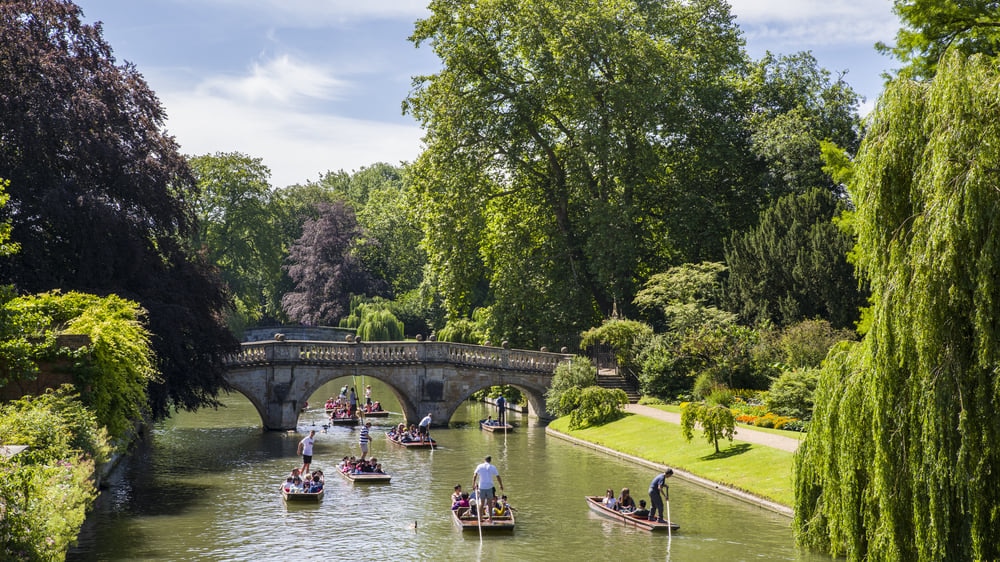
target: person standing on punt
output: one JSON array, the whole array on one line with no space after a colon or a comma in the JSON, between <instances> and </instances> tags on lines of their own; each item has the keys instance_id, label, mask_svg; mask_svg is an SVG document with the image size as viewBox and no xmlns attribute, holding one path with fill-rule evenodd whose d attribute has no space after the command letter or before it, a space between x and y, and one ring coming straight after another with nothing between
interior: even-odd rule
<instances>
[{"instance_id":1,"label":"person standing on punt","mask_svg":"<svg viewBox=\"0 0 1000 562\"><path fill-rule=\"evenodd\" d=\"M432 422L432 414L428 413L419 423L418 428L418 434L420 438L421 442L430 441L429 430L430 426Z\"/></svg>"},{"instance_id":2,"label":"person standing on punt","mask_svg":"<svg viewBox=\"0 0 1000 562\"><path fill-rule=\"evenodd\" d=\"M494 478L499 485L501 491L505 490L504 489L501 478L496 467L491 464L491 456L486 456L483 463L479 464L474 471L473 488L478 490L477 509L481 510L486 509L485 515L489 521L492 521L493 511L495 506L496 498L494 483Z\"/></svg>"},{"instance_id":3,"label":"person standing on punt","mask_svg":"<svg viewBox=\"0 0 1000 562\"><path fill-rule=\"evenodd\" d=\"M298 446L298 453L302 456L303 464L300 473L303 475L308 475L312 457L315 434L315 430L310 430L309 434L301 440Z\"/></svg>"},{"instance_id":4,"label":"person standing on punt","mask_svg":"<svg viewBox=\"0 0 1000 562\"><path fill-rule=\"evenodd\" d=\"M673 469L667 468L662 474L658 474L652 481L648 491L650 499L650 509L648 519L650 521L664 522L664 508L663 499L668 497L668 487L665 482L665 479L673 475Z\"/></svg>"},{"instance_id":5,"label":"person standing on punt","mask_svg":"<svg viewBox=\"0 0 1000 562\"><path fill-rule=\"evenodd\" d=\"M360 459L364 461L369 451L369 444L372 440L370 433L371 422L366 422L361 428L359 440L360 441L361 455Z\"/></svg>"},{"instance_id":6,"label":"person standing on punt","mask_svg":"<svg viewBox=\"0 0 1000 562\"><path fill-rule=\"evenodd\" d=\"M495 402L498 409L498 415L497 420L500 425L505 424L506 416L506 401L502 393L496 400Z\"/></svg>"},{"instance_id":7,"label":"person standing on punt","mask_svg":"<svg viewBox=\"0 0 1000 562\"><path fill-rule=\"evenodd\" d=\"M358 406L358 398L354 388L353 387L350 389L349 400L349 407L350 417L354 418L357 414Z\"/></svg>"}]
</instances>

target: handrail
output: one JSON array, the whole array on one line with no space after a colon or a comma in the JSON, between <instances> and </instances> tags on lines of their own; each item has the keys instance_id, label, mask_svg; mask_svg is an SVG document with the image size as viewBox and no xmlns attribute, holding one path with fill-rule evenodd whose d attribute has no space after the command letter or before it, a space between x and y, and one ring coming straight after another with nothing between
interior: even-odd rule
<instances>
[{"instance_id":1,"label":"handrail","mask_svg":"<svg viewBox=\"0 0 1000 562\"><path fill-rule=\"evenodd\" d=\"M488 368L552 373L559 364L571 356L564 354L538 351L518 350L448 342L329 342L293 340L246 342L241 344L241 351L225 356L224 363L229 367L248 366L275 363L300 363L318 365L344 365L377 364L394 365L420 363L441 363Z\"/></svg>"}]
</instances>

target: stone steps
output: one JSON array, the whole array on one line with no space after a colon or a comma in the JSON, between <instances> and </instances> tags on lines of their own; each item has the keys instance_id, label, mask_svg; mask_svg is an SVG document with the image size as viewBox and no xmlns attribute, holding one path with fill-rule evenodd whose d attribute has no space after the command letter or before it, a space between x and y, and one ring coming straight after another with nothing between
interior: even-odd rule
<instances>
[{"instance_id":1,"label":"stone steps","mask_svg":"<svg viewBox=\"0 0 1000 562\"><path fill-rule=\"evenodd\" d=\"M641 396L638 390L623 377L611 371L603 371L598 374L597 381L597 385L602 388L615 389L620 389L624 391L628 397L629 403L634 404L638 402Z\"/></svg>"}]
</instances>

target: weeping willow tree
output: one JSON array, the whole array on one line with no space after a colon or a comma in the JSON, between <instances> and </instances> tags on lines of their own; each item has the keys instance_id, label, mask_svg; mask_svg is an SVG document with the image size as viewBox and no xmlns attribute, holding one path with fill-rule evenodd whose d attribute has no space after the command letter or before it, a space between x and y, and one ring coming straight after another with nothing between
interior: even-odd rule
<instances>
[{"instance_id":1,"label":"weeping willow tree","mask_svg":"<svg viewBox=\"0 0 1000 562\"><path fill-rule=\"evenodd\" d=\"M858 264L872 288L871 327L863 341L838 348L829 355L818 387L813 427L796 460L796 529L799 542L856 560L1000 560L1000 346L1000 69L994 59L949 52L941 61L937 76L929 84L898 80L887 87L873 115L869 134L857 159L852 196L857 204Z\"/></svg>"}]
</instances>

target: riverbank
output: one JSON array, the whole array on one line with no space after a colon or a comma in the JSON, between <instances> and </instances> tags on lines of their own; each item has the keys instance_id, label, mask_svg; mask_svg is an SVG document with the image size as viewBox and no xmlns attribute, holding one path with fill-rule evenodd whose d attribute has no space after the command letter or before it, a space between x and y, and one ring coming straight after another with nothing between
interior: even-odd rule
<instances>
[{"instance_id":1,"label":"riverbank","mask_svg":"<svg viewBox=\"0 0 1000 562\"><path fill-rule=\"evenodd\" d=\"M605 453L658 470L670 466L677 476L714 490L787 516L791 516L794 496L792 475L794 450L798 443L797 439L756 431L741 427L732 443L721 441L719 453L697 432L694 440L687 442L682 436L678 416L675 422L672 413L645 406L630 405L628 413L622 419L597 427L568 430L569 417L555 419L546 429L546 434L599 450Z\"/></svg>"}]
</instances>

